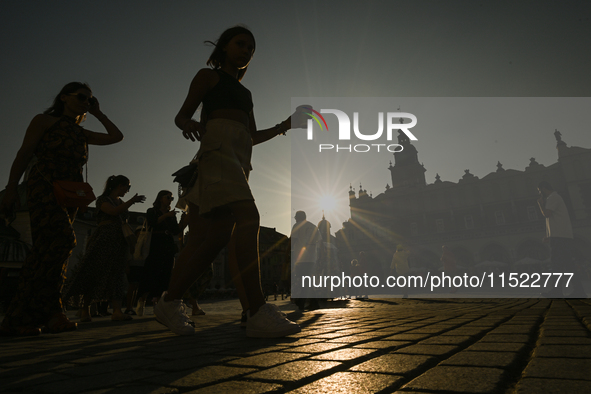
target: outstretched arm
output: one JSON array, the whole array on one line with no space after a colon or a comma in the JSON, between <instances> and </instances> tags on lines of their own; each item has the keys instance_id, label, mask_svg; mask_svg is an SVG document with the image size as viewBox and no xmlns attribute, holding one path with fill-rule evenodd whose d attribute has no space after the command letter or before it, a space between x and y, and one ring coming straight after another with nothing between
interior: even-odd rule
<instances>
[{"instance_id":1,"label":"outstretched arm","mask_svg":"<svg viewBox=\"0 0 591 394\"><path fill-rule=\"evenodd\" d=\"M253 112L251 112L249 122L250 130L254 145L267 141L280 134L284 135L289 130L293 128L305 128L307 119L308 117L302 112L300 112L298 106L298 110L284 121L271 128L263 130L257 130ZM292 122L293 119L295 123Z\"/></svg>"},{"instance_id":2,"label":"outstretched arm","mask_svg":"<svg viewBox=\"0 0 591 394\"><path fill-rule=\"evenodd\" d=\"M119 205L115 206L110 202L106 201L102 203L100 207L96 207L109 215L116 216L121 214L129 209L133 204L138 203L143 203L145 200L145 196L136 194L126 202L124 202Z\"/></svg>"},{"instance_id":3,"label":"outstretched arm","mask_svg":"<svg viewBox=\"0 0 591 394\"><path fill-rule=\"evenodd\" d=\"M251 127L251 134L253 142L253 146L269 140L280 134L286 135L284 133L291 129L291 122L290 118L287 119L273 127L268 129L260 130L256 130L256 125L254 119L254 117L251 113L251 118L249 123Z\"/></svg>"}]
</instances>

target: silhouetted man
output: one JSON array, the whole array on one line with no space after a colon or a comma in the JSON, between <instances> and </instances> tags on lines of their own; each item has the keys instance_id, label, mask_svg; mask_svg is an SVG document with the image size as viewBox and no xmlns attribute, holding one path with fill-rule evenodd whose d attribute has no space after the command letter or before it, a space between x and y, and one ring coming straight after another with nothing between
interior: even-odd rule
<instances>
[{"instance_id":1,"label":"silhouetted man","mask_svg":"<svg viewBox=\"0 0 591 394\"><path fill-rule=\"evenodd\" d=\"M568 272L574 274L569 285L574 289L570 297L579 298L587 298L583 288L580 276L576 271L575 264L573 260L573 250L575 246L573 240L573 231L568 211L563 199L552 187L548 181L543 181L538 184L538 190L541 196L538 200L538 204L543 215L546 219L546 236L543 242L549 242L551 250L551 267L553 272ZM558 287L553 287L548 291L541 294L545 297L554 298L563 297L562 287L563 279L561 278Z\"/></svg>"},{"instance_id":2,"label":"silhouetted man","mask_svg":"<svg viewBox=\"0 0 591 394\"><path fill-rule=\"evenodd\" d=\"M302 286L302 277L307 276L312 277L315 273L315 268L317 257L317 252L318 244L322 239L317 227L312 223L306 220L306 215L304 211L297 211L294 217L296 221L292 229L291 236L292 259L295 269L295 277L297 282L296 287ZM296 299L296 304L300 310L304 310L306 298ZM311 300L311 308L314 309L318 307L317 300ZM313 287L304 291L308 293L313 292Z\"/></svg>"}]
</instances>

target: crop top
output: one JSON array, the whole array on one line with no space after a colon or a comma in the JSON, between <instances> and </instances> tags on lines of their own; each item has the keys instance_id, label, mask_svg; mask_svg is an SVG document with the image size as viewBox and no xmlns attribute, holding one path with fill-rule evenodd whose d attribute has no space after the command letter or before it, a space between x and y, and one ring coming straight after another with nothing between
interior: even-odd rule
<instances>
[{"instance_id":1,"label":"crop top","mask_svg":"<svg viewBox=\"0 0 591 394\"><path fill-rule=\"evenodd\" d=\"M220 109L237 109L242 110L249 114L253 108L253 104L250 91L246 88L235 78L220 69L215 69L219 77L219 81L205 96L203 100L203 109L206 114L210 114L214 111Z\"/></svg>"}]
</instances>

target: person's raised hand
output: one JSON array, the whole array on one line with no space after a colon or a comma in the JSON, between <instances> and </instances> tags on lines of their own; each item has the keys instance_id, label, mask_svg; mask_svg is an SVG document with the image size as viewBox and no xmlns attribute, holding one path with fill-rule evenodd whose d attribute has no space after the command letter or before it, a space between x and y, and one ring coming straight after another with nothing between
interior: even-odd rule
<instances>
[{"instance_id":1,"label":"person's raised hand","mask_svg":"<svg viewBox=\"0 0 591 394\"><path fill-rule=\"evenodd\" d=\"M131 199L132 203L143 203L146 199L147 198L143 195L139 195L136 193Z\"/></svg>"},{"instance_id":2,"label":"person's raised hand","mask_svg":"<svg viewBox=\"0 0 591 394\"><path fill-rule=\"evenodd\" d=\"M205 127L200 123L192 119L187 121L183 127L182 133L185 138L194 141L201 141L202 136L205 134Z\"/></svg>"}]
</instances>

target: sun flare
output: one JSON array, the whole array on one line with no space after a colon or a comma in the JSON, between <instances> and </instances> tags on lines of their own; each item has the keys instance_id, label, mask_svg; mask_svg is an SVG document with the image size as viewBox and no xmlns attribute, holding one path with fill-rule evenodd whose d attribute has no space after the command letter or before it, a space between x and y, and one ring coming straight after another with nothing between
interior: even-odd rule
<instances>
[{"instance_id":1,"label":"sun flare","mask_svg":"<svg viewBox=\"0 0 591 394\"><path fill-rule=\"evenodd\" d=\"M336 208L337 204L336 199L334 196L328 195L324 195L320 197L319 202L319 208L324 211L326 212L330 212L334 210Z\"/></svg>"}]
</instances>

